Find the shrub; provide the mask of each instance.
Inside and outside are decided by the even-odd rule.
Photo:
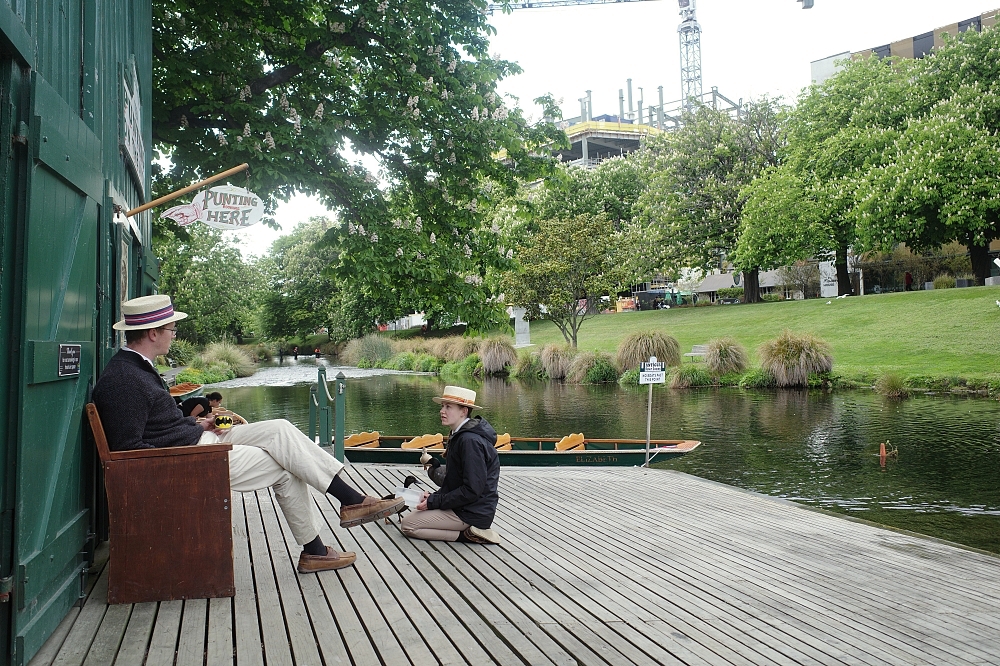
[[[385,363],[384,368],[405,371],[413,370],[415,363],[415,355],[410,352],[402,352],[394,356]]]
[[[564,379],[566,376],[575,353],[575,350],[569,347],[553,344],[549,344],[543,348],[540,355],[541,361],[547,375],[552,379]]]
[[[774,340],[764,342],[759,349],[762,367],[774,377],[778,387],[807,387],[809,374],[828,372],[832,369],[833,361],[829,345],[820,339],[809,334],[798,335],[786,330]]]
[[[718,385],[726,387],[736,387],[740,385],[740,381],[743,376],[741,373],[729,373],[720,375],[717,379]]]
[[[734,287],[730,288],[719,288],[716,293],[719,298],[738,298],[742,299],[744,295],[744,289],[741,287]]]
[[[605,352],[597,352],[593,363],[588,370],[585,376],[585,382],[589,384],[614,383],[618,380],[619,374],[614,357]]]
[[[786,300],[782,294],[773,294],[769,293],[767,294],[762,294],[760,297],[762,302],[779,302]]]
[[[508,367],[516,364],[518,360],[518,355],[510,339],[503,336],[494,336],[483,341],[480,347],[479,354],[483,367],[483,372],[488,375],[504,374],[508,371]]]
[[[378,363],[387,361],[394,355],[392,344],[384,337],[374,334],[351,340],[346,346],[343,353],[343,358],[347,363],[361,367],[375,367]],[[362,361],[367,364],[362,366]]]
[[[634,386],[638,385],[640,374],[640,370],[637,368],[633,368],[624,372],[619,378],[618,383],[622,386]]]
[[[211,367],[216,364],[223,364],[229,367],[236,377],[247,377],[253,375],[255,371],[253,359],[245,350],[230,342],[217,342],[207,346],[201,356],[207,366]]]
[[[748,365],[748,358],[745,349],[734,339],[729,336],[708,341],[705,360],[708,370],[713,376],[720,376],[730,374],[743,373]]]
[[[910,392],[906,385],[905,380],[899,374],[888,372],[881,375],[875,383],[875,391],[885,398],[895,400],[899,400],[907,398]]]
[[[590,384],[605,383],[617,382],[619,373],[612,356],[605,352],[580,352],[573,358],[566,375],[566,382],[578,384],[586,383]]]
[[[167,357],[172,360],[178,365],[183,366],[189,365],[193,358],[197,357],[197,350],[194,344],[179,338],[175,338],[172,343],[169,351]]]
[[[270,345],[266,343],[258,343],[258,344],[243,348],[250,356],[258,362],[270,361],[273,357],[273,352]]]
[[[525,354],[520,354],[510,376],[521,379],[544,379],[546,374],[538,351]]]
[[[433,353],[446,361],[455,362],[459,362],[468,357],[468,355],[478,353],[481,342],[481,339],[452,336],[454,337],[442,338],[433,345]]]
[[[418,354],[414,357],[413,370],[423,372],[438,372],[443,364],[442,360],[430,354],[422,353],[424,354]]]
[[[956,279],[950,275],[942,274],[934,278],[933,282],[935,290],[940,289],[944,289],[955,288],[956,284]]]
[[[690,365],[680,367],[671,375],[670,382],[670,387],[675,389],[711,386],[713,382],[712,378],[708,371],[699,365]]]
[[[616,357],[618,368],[622,370],[638,368],[640,363],[648,361],[651,356],[655,356],[659,361],[671,366],[680,365],[680,348],[676,339],[671,336],[655,331],[639,331],[625,337],[619,344]]]
[[[449,374],[469,376],[481,376],[483,370],[481,361],[478,354],[470,354],[460,361],[454,361],[446,363],[441,367],[441,374]]]
[[[225,381],[232,379],[236,376],[232,369],[225,363],[217,362],[200,369],[190,367],[182,371],[176,375],[176,381],[181,383],[185,382],[189,382],[201,384],[210,384]]]
[[[766,370],[762,368],[756,368],[750,370],[743,375],[738,384],[741,389],[749,389],[772,388],[776,386],[775,378]]]

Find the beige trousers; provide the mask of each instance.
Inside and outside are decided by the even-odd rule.
[[[309,485],[325,493],[333,479],[345,466],[313,442],[289,421],[281,419],[234,426],[220,437],[208,432],[202,436],[200,443],[227,442],[234,444],[229,456],[231,489],[237,492],[248,492],[273,487],[279,505],[297,543],[306,544],[319,535],[323,522],[322,516],[310,494]]]
[[[401,521],[401,530],[407,537],[425,540],[456,541],[461,532],[471,526],[462,521],[453,510],[428,510],[418,511],[414,510],[406,514]]]

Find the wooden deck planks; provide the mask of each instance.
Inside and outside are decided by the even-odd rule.
[[[851,521],[674,472],[638,469],[503,469],[497,525],[505,542],[499,547],[415,541],[381,521],[349,530],[340,529],[336,501],[318,491],[314,496],[327,524],[321,535],[328,544],[359,553],[355,567],[314,575],[296,574],[297,546],[270,490],[233,496],[236,598],[112,606],[106,605],[106,567],[86,602],[32,666],[110,664],[117,666],[218,664],[242,666],[326,664],[343,666],[497,664],[616,666],[620,664],[875,666],[901,664],[1000,664],[1000,637],[993,626],[1000,613],[1000,559],[932,540]],[[347,468],[350,481],[373,496],[387,494],[414,468],[360,465]]]

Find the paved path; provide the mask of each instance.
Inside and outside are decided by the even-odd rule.
[[[235,497],[237,595],[234,599],[195,600],[108,607],[106,603],[106,572],[98,578],[83,609],[73,613],[33,663],[40,664],[268,664],[432,665],[436,664],[621,665],[632,664],[787,665],[1000,664],[1000,559],[931,540],[859,523],[674,472],[636,468],[503,469],[502,502],[496,526],[506,541],[498,547],[408,541],[394,525],[379,523],[349,530],[339,529],[335,501],[316,495],[331,528],[323,538],[360,554],[354,569],[301,576],[293,570],[298,551],[269,491]],[[385,494],[412,469],[380,466],[353,466],[349,475],[373,494]]]

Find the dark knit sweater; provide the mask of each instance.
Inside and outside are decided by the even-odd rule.
[[[120,350],[107,365],[94,388],[93,397],[111,450],[124,450],[191,445],[197,444],[204,430],[192,418],[183,416],[179,408],[153,367],[141,355],[129,350]]]

